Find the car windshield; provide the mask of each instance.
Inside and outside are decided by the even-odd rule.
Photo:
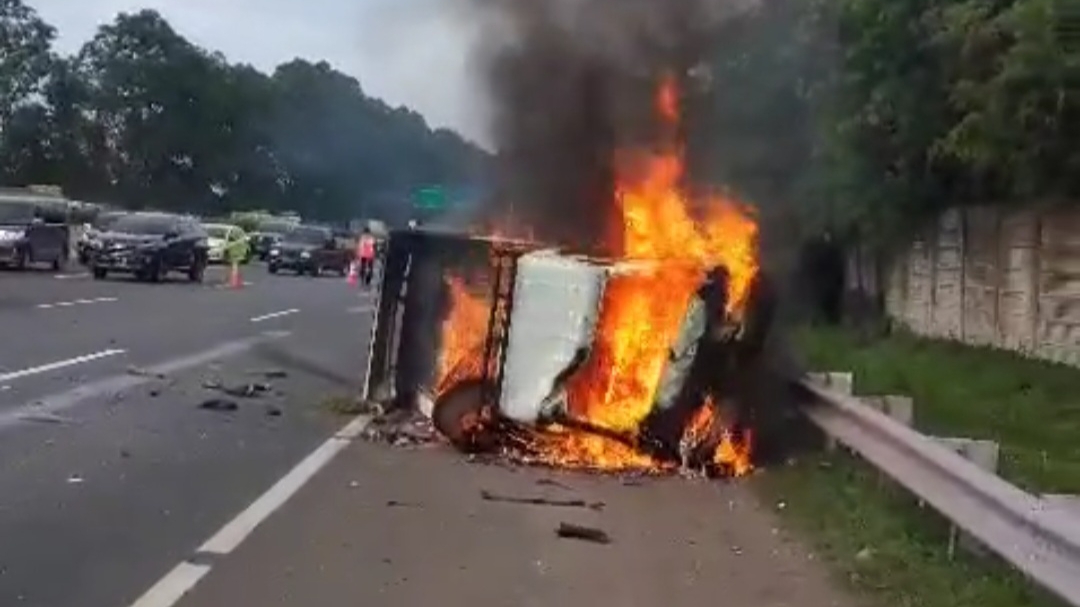
[[[159,235],[164,235],[177,230],[177,224],[174,218],[165,216],[130,215],[117,219],[111,227],[112,231],[136,234]]]
[[[226,226],[214,225],[205,225],[204,229],[209,237],[219,239],[224,239],[227,237],[230,228]]]
[[[0,202],[0,223],[29,223],[34,218],[34,208],[32,205],[20,202],[11,201],[9,202]]]
[[[293,230],[285,236],[285,241],[306,244],[323,245],[330,237],[330,232],[326,230],[318,228],[299,227]]]

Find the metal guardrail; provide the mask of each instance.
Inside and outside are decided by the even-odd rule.
[[[843,395],[805,380],[802,385],[818,399],[807,410],[808,417],[827,434],[856,453],[918,497],[1037,583],[1075,607],[1080,607],[1080,518],[1071,517],[1042,498],[1025,492],[993,474],[985,471],[926,436],[861,403],[857,398]]]

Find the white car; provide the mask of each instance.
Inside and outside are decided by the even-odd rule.
[[[249,236],[238,226],[227,224],[203,224],[203,228],[208,236],[208,263],[225,263],[227,259],[227,248],[238,241],[247,241]],[[250,253],[250,246],[244,256],[245,262]]]

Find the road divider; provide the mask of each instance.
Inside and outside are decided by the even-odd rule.
[[[294,314],[299,313],[299,309],[294,308],[292,309],[284,310],[250,318],[250,322],[257,323]]]
[[[99,303],[108,303],[118,301],[118,298],[112,297],[97,297],[99,298],[85,299],[79,299],[75,300],[50,303],[39,304],[35,307],[38,309],[51,309],[72,307],[82,305],[91,305]]]
[[[17,371],[0,374],[0,383],[7,382],[25,377],[41,374],[77,365],[120,355],[125,354],[127,350],[119,349],[109,349],[64,360],[49,363]]]

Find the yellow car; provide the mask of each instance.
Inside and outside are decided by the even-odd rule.
[[[203,224],[203,228],[208,235],[208,259],[210,263],[231,263],[234,259],[240,263],[248,263],[251,258],[251,252],[250,239],[243,229],[238,226],[227,224]]]

